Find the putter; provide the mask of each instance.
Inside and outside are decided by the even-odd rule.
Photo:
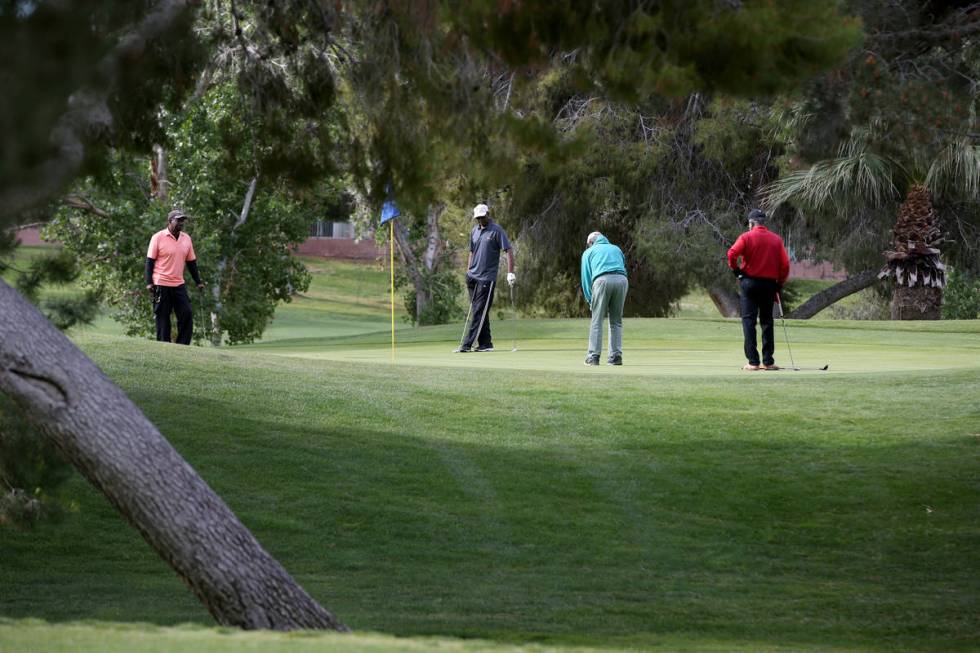
[[[453,353],[458,352],[462,347],[463,342],[465,338],[470,325],[470,321],[472,316],[473,305],[471,299],[469,308],[466,319],[464,323],[464,327],[461,336],[458,347]]]
[[[514,314],[513,339],[513,347],[511,351],[516,353],[517,349],[517,330],[518,316],[516,306],[514,285],[510,285],[510,297],[512,306],[512,310]]]
[[[790,368],[794,371],[827,371],[829,368],[829,363],[819,368],[801,368],[796,366],[793,357],[787,330],[785,322],[783,309],[779,292],[776,295],[776,303],[779,308],[779,315],[783,328],[788,350],[791,360],[792,367]]]

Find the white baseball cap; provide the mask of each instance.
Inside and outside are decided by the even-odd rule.
[[[473,210],[473,217],[474,219],[485,216],[489,213],[489,208],[486,204],[482,204],[482,203],[475,206]]]

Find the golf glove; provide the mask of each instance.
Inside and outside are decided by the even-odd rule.
[[[516,277],[515,273],[511,272],[507,272],[507,283],[511,286],[513,286],[516,282]]]

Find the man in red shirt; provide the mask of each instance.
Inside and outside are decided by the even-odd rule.
[[[764,226],[767,216],[761,209],[753,209],[748,213],[749,231],[742,234],[728,252],[728,264],[740,279],[741,311],[744,340],[744,351],[748,362],[742,369],[753,371],[762,369],[773,370],[779,369],[774,360],[774,341],[773,308],[776,295],[789,276],[790,264],[782,239]],[[757,318],[762,330],[762,355],[761,366],[756,337],[756,322]]]
[[[152,237],[148,248],[145,268],[146,286],[153,294],[153,303],[156,326],[156,340],[171,342],[171,312],[176,313],[178,328],[176,344],[190,344],[193,330],[192,309],[183,276],[185,264],[199,289],[204,288],[197,269],[196,256],[190,236],[182,231],[187,217],[181,210],[173,210],[168,215],[167,228],[156,233]]]

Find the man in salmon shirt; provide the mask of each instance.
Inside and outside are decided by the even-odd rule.
[[[175,313],[177,320],[177,344],[190,344],[193,330],[192,308],[183,276],[185,263],[199,289],[205,288],[199,275],[191,237],[183,231],[187,217],[181,210],[173,210],[168,214],[167,227],[153,235],[149,244],[145,268],[146,286],[153,294],[157,341],[171,342],[171,312]]]
[[[741,312],[744,340],[744,352],[748,362],[743,368],[748,371],[779,369],[774,360],[774,337],[773,308],[777,294],[789,276],[790,266],[788,255],[781,238],[764,227],[767,217],[761,209],[753,209],[748,213],[749,231],[742,234],[728,251],[728,264],[740,280]],[[757,318],[762,330],[762,353],[761,366],[756,337],[756,322]]]

